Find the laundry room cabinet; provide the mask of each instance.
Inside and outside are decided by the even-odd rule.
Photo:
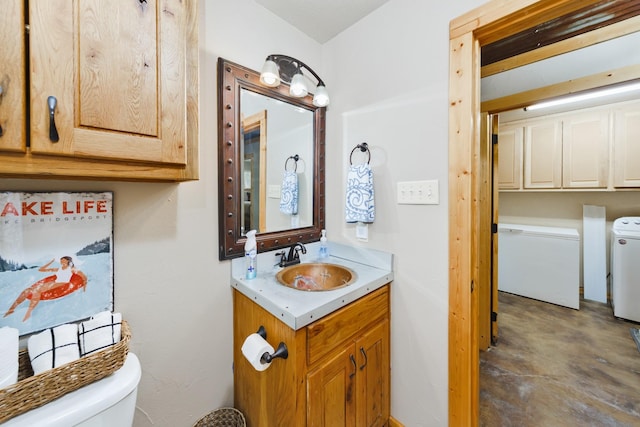
[[[530,189],[543,188],[561,188],[562,184],[562,122],[557,119],[546,119],[542,120],[537,120],[524,124],[524,188]]]
[[[524,128],[521,126],[516,126],[507,125],[500,128],[498,139],[499,143],[498,168],[499,176],[499,189],[520,189],[522,184],[522,154],[524,134]]]
[[[155,181],[178,181],[198,179],[198,74],[197,1],[183,2],[176,0],[153,0],[120,2],[51,0],[10,0],[2,4],[9,6],[0,17],[0,33],[4,46],[1,52],[0,93],[0,175],[4,177],[109,179]]]
[[[613,145],[614,143],[614,186],[618,188],[636,187],[640,187],[640,103],[631,103],[633,104],[623,106],[614,110],[614,119],[615,123]]]
[[[539,117],[500,124],[498,143],[499,147],[499,160],[498,169],[500,190],[565,190],[582,189],[603,190],[610,187],[611,158],[610,153],[611,146],[610,115],[609,109],[594,109],[575,113]],[[522,155],[520,155],[520,143],[522,147]],[[520,182],[520,170],[523,176]],[[631,151],[636,148],[628,147]]]

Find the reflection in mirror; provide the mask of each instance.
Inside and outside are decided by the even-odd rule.
[[[253,159],[253,173],[255,184],[250,190],[257,195],[250,206],[254,209],[253,221],[249,227],[245,226],[241,231],[243,235],[251,229],[256,229],[258,233],[286,230],[293,228],[312,226],[313,164],[313,112],[309,110],[242,88],[240,97],[241,113],[247,119],[243,120],[242,136],[245,162],[248,158]],[[297,189],[297,199],[290,202],[298,205],[295,214],[281,205],[287,197],[285,180],[292,175]],[[289,161],[290,157],[298,155],[298,161]],[[245,208],[250,205],[242,204]]]
[[[229,259],[243,255],[245,236],[249,230],[257,230],[258,251],[265,251],[289,246],[293,243],[317,241],[324,224],[324,136],[325,108],[313,106],[311,95],[304,98],[289,97],[287,86],[271,88],[259,84],[259,73],[220,58],[218,62],[219,132],[219,259]]]

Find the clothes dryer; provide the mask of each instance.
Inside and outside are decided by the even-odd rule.
[[[640,322],[640,217],[623,217],[615,220],[612,228],[611,239],[611,288],[614,316],[625,319]]]

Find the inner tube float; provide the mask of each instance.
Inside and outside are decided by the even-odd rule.
[[[73,273],[69,281],[46,291],[42,292],[40,295],[40,300],[51,300],[63,297],[77,290],[86,286],[86,280],[80,275]],[[31,300],[33,290],[42,284],[55,282],[57,275],[51,275],[40,280],[29,287],[26,297]]]

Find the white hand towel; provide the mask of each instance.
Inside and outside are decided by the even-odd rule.
[[[80,348],[80,354],[83,356],[96,352],[117,343],[121,340],[121,330],[122,318],[121,313],[113,313],[109,311],[104,311],[93,316],[88,320],[80,323],[78,333]]]
[[[17,381],[19,369],[19,333],[18,329],[10,327],[2,327],[0,330],[0,389],[16,383]]]
[[[292,215],[297,215],[298,211],[298,179],[296,171],[285,171],[283,175],[283,180],[281,190],[280,210],[283,214]]]
[[[345,209],[346,213],[346,223],[352,223],[358,222],[369,223],[374,222],[375,214],[373,176],[372,169],[368,163],[350,166],[347,176],[346,201]]]
[[[50,369],[61,366],[75,360],[79,359],[78,336],[78,328],[76,324],[66,324],[45,330],[38,334],[29,337],[27,345],[30,359],[34,374],[38,374]]]

